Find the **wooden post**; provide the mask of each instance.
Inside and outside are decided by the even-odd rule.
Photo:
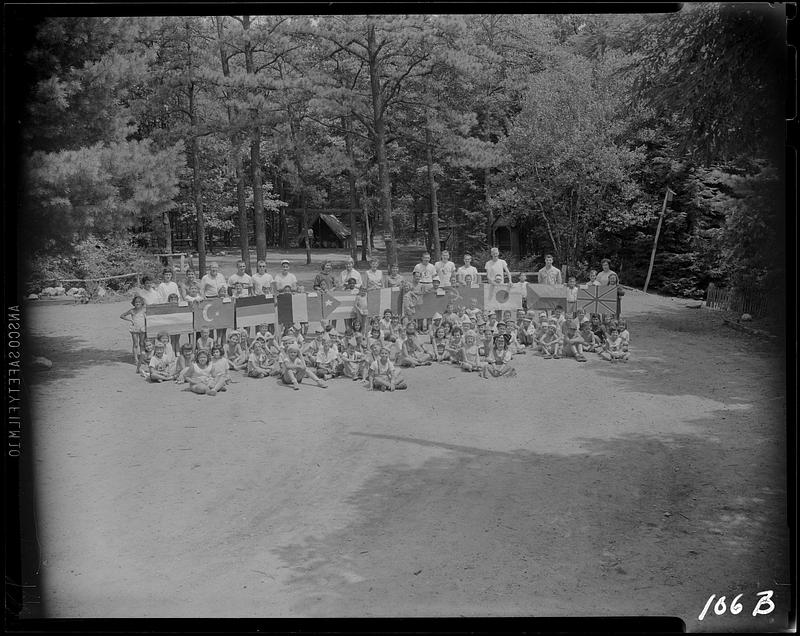
[[[657,244],[664,216],[666,210],[667,202],[671,199],[672,191],[667,187],[658,223],[653,245],[649,267],[645,283],[644,282],[643,292],[646,292],[648,287],[652,272],[657,246]]]

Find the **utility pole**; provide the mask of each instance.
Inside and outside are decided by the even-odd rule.
[[[657,244],[664,216],[668,202],[672,200],[672,198],[675,193],[668,187],[667,187],[658,223],[653,245],[649,267],[645,283],[642,291],[646,292],[650,281],[657,247]]]

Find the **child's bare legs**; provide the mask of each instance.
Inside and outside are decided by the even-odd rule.
[[[132,343],[132,351],[134,358],[134,362],[136,365],[136,372],[139,373],[140,369],[140,356],[142,348],[140,345],[141,339],[141,333],[131,333]]]
[[[311,379],[319,386],[323,388],[327,388],[327,384],[324,383],[314,372],[309,369],[306,369],[305,374]],[[302,378],[299,378],[299,381],[302,381]]]
[[[413,357],[407,356],[401,357],[399,362],[400,366],[407,367],[415,367],[420,365]]]
[[[170,335],[170,341],[173,351],[177,357],[180,353],[180,334]]]
[[[561,347],[560,343],[556,343],[554,346],[553,359],[560,359],[561,357]]]
[[[148,378],[150,382],[159,383],[170,379],[168,375],[155,370],[151,370]]]
[[[282,377],[284,384],[290,384],[294,390],[299,390],[299,384],[296,376],[293,370],[288,369],[283,372]]]
[[[604,351],[600,352],[600,357],[609,362],[613,360],[612,356],[611,355],[608,351]]]
[[[373,388],[381,391],[390,389],[390,383],[385,378],[375,376],[372,380]]]

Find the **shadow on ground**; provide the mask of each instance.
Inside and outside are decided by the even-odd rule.
[[[133,356],[130,349],[104,349],[93,347],[89,341],[72,336],[55,336],[37,335],[33,337],[28,337],[25,342],[26,376],[29,382],[36,384],[46,383],[75,377],[83,371],[100,366],[111,366],[123,363],[130,368],[130,374],[133,378]],[[51,369],[41,369],[31,364],[30,360],[36,356],[42,356],[47,358],[53,363]]]
[[[352,433],[452,451],[417,468],[387,464],[345,502],[352,510],[352,523],[336,532],[318,537],[310,527],[304,539],[273,550],[291,572],[285,582],[300,598],[293,610],[303,616],[609,615],[680,614],[693,608],[697,594],[706,599],[711,579],[751,586],[770,577],[787,580],[785,500],[780,462],[767,463],[769,475],[755,474],[743,466],[739,481],[725,490],[713,478],[717,461],[737,461],[717,440],[685,435],[664,439],[636,434],[613,440],[586,439],[585,454],[565,456],[528,451],[497,452],[481,448],[397,436]]]

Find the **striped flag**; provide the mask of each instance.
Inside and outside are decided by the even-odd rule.
[[[384,288],[368,290],[367,295],[368,316],[382,316],[384,311],[388,309],[394,314],[399,313],[400,291],[399,287]]]
[[[587,313],[610,314],[617,314],[617,309],[618,285],[590,285],[585,289],[579,288],[577,305]]]
[[[514,310],[522,308],[522,301],[524,290],[524,283],[514,283],[510,285],[504,285],[484,284],[484,308],[487,310]]]
[[[263,324],[276,324],[278,318],[276,309],[275,298],[271,296],[258,295],[258,296],[238,298],[235,305],[235,322],[237,328],[253,326],[257,326]]]
[[[147,306],[146,311],[146,333],[147,337],[155,337],[158,332],[165,331],[171,335],[191,332],[193,329],[193,314],[192,309],[187,306],[183,307],[170,303],[163,304],[155,304]]]
[[[558,304],[566,309],[566,288],[562,286],[533,283],[527,283],[527,306],[529,310],[533,309],[540,310],[553,310]]]
[[[348,292],[336,291],[326,291],[322,293],[321,302],[322,318],[329,321],[334,320],[340,320],[352,318],[355,312],[355,308],[356,296]]]
[[[224,303],[220,298],[201,300],[194,310],[194,330],[198,331],[203,327],[207,327],[210,329],[233,328],[234,324],[234,302]]]
[[[287,324],[318,322],[322,319],[322,312],[318,293],[299,293],[295,294],[285,293],[281,293],[276,296],[277,317],[278,323],[286,325]]]

